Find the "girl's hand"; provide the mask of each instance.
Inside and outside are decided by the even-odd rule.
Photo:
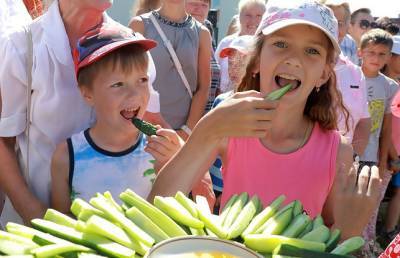
[[[157,131],[157,135],[154,135],[148,138],[148,143],[145,149],[145,151],[151,154],[155,159],[156,161],[155,168],[157,172],[165,163],[169,161],[174,154],[183,146],[184,142],[173,129],[163,129],[159,126],[157,126],[158,130]]]
[[[338,187],[336,199],[334,206],[334,218],[335,222],[333,227],[340,229],[342,232],[342,240],[355,236],[360,236],[365,227],[369,221],[374,211],[379,204],[380,198],[380,191],[382,180],[379,173],[379,169],[375,166],[371,168],[367,166],[363,167],[357,179],[357,175],[358,165],[353,165],[348,173],[342,169],[339,169],[339,173],[335,176],[339,178],[335,187]]]
[[[197,195],[200,195],[206,197],[208,203],[211,211],[213,211],[216,200],[215,194],[214,194],[212,181],[209,172],[206,172],[204,176],[192,189],[192,195],[194,200]]]
[[[246,92],[239,92],[232,95],[211,111],[202,119],[204,124],[200,125],[208,124],[207,128],[204,132],[208,132],[209,136],[218,139],[226,137],[264,137],[266,132],[270,129],[272,120],[273,120],[278,102],[276,101],[265,100],[262,95],[262,94],[256,91],[248,91]]]

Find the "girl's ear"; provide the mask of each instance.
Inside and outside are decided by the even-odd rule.
[[[333,62],[332,64],[326,64],[322,74],[316,85],[318,86],[316,87],[320,87],[326,83],[330,79],[331,75],[334,71],[333,66],[334,66]]]
[[[79,87],[81,94],[84,99],[90,106],[94,106],[93,93],[92,89],[89,86],[85,85],[84,85],[79,86]]]
[[[260,73],[260,60],[258,56],[254,62],[254,65],[252,69],[252,75],[256,75],[256,74]]]

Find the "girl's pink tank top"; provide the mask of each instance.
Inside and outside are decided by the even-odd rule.
[[[223,166],[222,172],[224,185],[221,202],[222,207],[233,194],[238,193],[247,192],[250,196],[257,195],[261,200],[264,207],[268,205],[276,198],[283,193],[286,197],[284,205],[294,200],[300,200],[302,203],[306,212],[313,217],[321,213],[325,202],[333,184],[336,171],[336,161],[340,139],[340,134],[336,131],[326,131],[321,129],[317,122],[315,124],[312,133],[306,144],[297,151],[287,154],[281,154],[275,153],[264,147],[258,138],[233,138],[229,139],[227,156],[227,164]]]

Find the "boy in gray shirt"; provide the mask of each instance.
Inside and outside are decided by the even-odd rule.
[[[390,34],[380,29],[373,29],[363,35],[361,39],[361,43],[359,51],[359,55],[362,59],[362,70],[366,78],[367,94],[370,115],[372,124],[368,144],[364,153],[360,158],[360,168],[364,165],[378,165],[380,170],[380,175],[383,180],[381,191],[381,197],[383,197],[392,174],[387,171],[387,163],[391,139],[391,121],[392,117],[390,108],[391,102],[397,90],[397,86],[395,81],[383,75],[380,71],[389,60],[391,56],[391,50],[393,43],[392,38]],[[365,257],[374,257],[376,230],[376,222],[377,208],[364,232],[364,237],[367,243],[364,249],[364,253]]]

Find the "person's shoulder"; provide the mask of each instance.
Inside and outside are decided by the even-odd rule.
[[[131,19],[128,25],[128,27],[132,29],[132,30],[136,32],[141,32],[139,33],[144,34],[145,30],[144,20],[143,16],[144,14],[140,16],[136,16]]]
[[[199,33],[200,39],[207,40],[211,40],[211,34],[207,27],[203,24],[202,24],[197,21],[195,22],[198,23]]]
[[[343,40],[347,43],[351,45],[356,45],[356,43],[352,36],[350,34],[346,34]]]
[[[16,27],[8,28],[8,29],[2,32],[1,39],[1,50],[4,54],[3,55],[7,54],[7,56],[13,56],[14,58],[18,56],[22,57],[26,55],[27,49],[27,26],[18,26]]]
[[[382,73],[379,73],[379,77],[381,81],[382,80],[385,84],[385,86],[389,87],[398,86],[398,83],[393,79],[387,76]]]

